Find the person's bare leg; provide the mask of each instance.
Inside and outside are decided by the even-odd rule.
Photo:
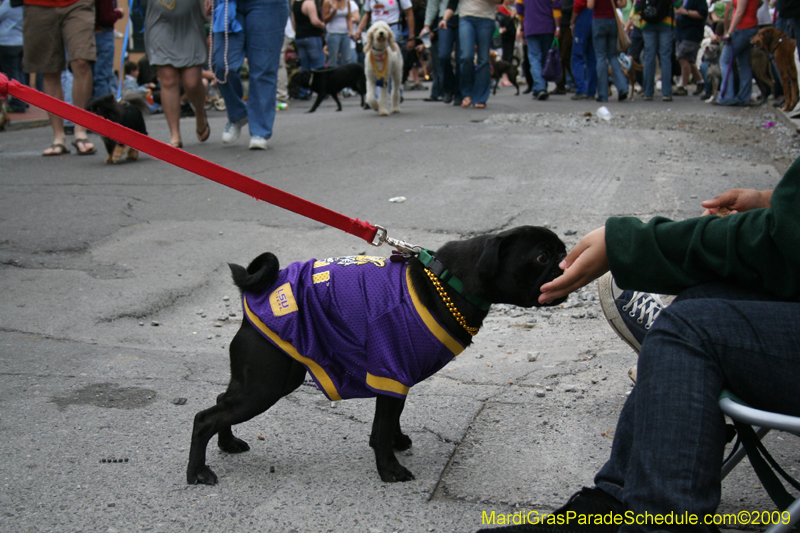
[[[167,65],[163,66],[158,66],[158,75],[161,87],[161,104],[170,132],[170,144],[177,147],[182,146],[182,142],[180,130],[180,86],[179,88],[180,75],[178,70],[171,66]]]
[[[73,85],[72,92],[73,104],[81,109],[85,109],[93,90],[93,77],[91,63],[85,60],[73,60],[69,63],[73,74]],[[88,138],[87,131],[85,127],[75,124],[74,129],[75,141],[84,140]],[[84,151],[91,151],[94,147],[93,143],[87,141],[83,143],[84,147]]]
[[[43,78],[43,90],[45,94],[63,101],[64,100],[63,89],[61,82],[61,72],[57,73],[48,73],[42,74]],[[48,114],[54,134],[54,139],[53,144],[60,144],[66,147],[66,139],[63,120],[60,116],[50,113]],[[55,152],[50,147],[44,151],[45,156]]]
[[[208,125],[205,110],[206,89],[202,77],[202,68],[199,66],[184,68],[181,73],[181,77],[187,99],[194,107],[196,120],[196,130],[198,138],[202,142],[207,141],[206,129]]]

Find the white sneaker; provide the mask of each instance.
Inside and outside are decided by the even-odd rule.
[[[268,143],[266,138],[256,135],[252,135],[250,140],[249,149],[252,150],[266,150],[268,147]]]
[[[242,127],[247,124],[248,120],[247,117],[246,117],[234,122],[227,122],[225,126],[224,130],[222,134],[222,143],[227,144],[237,141],[240,136]]]

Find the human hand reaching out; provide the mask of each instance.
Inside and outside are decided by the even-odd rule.
[[[606,253],[605,227],[600,227],[583,237],[558,266],[565,272],[560,276],[551,282],[542,285],[539,303],[545,304],[564,296],[586,285],[599,277],[609,270],[608,259]]]

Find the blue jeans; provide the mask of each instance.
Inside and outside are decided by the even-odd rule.
[[[532,89],[534,96],[541,91],[547,91],[547,82],[543,76],[543,71],[548,51],[553,41],[554,34],[537,34],[525,36],[525,40],[527,45],[530,67],[530,71],[533,81]]]
[[[495,28],[495,20],[468,16],[461,16],[459,22],[460,59],[461,67],[461,92],[463,97],[470,97],[474,103],[485,103],[488,99],[491,87],[489,56],[492,38]],[[475,50],[477,44],[477,65],[474,64]]]
[[[96,51],[96,62],[92,65],[93,77],[93,90],[92,97],[96,98],[110,94],[116,94],[119,83],[115,76],[113,67],[115,47],[114,33],[112,28],[95,31]]]
[[[722,283],[711,283],[686,290],[660,314],[645,337],[639,357],[637,383],[627,400],[620,415],[609,460],[595,477],[595,484],[620,500],[633,512],[664,515],[670,512],[703,514],[715,512],[720,500],[721,468],[726,440],[725,422],[717,403],[720,392],[725,387],[754,407],[800,417],[800,398],[796,391],[800,377],[800,303],[778,301],[767,295],[741,289]],[[622,525],[620,532],[645,531]],[[703,525],[693,531],[708,531]]]
[[[453,66],[452,53],[456,51],[456,57],[460,57],[459,36],[459,16],[454,16],[449,20],[447,29],[439,29],[438,56],[442,71],[442,86],[441,90],[443,95],[449,94],[453,94],[455,100],[461,100],[461,91],[460,80],[461,76],[460,59],[455,62],[455,66]]]
[[[277,79],[285,26],[289,15],[288,3],[284,0],[247,0],[238,2],[236,16],[244,31],[228,34],[228,62],[227,83],[220,83],[219,88],[226,105],[228,120],[233,122],[248,117],[250,134],[266,138],[271,138],[276,110]],[[222,81],[225,77],[225,33],[214,33],[213,67],[216,76]],[[250,69],[249,94],[246,104],[243,99],[244,92],[239,72],[246,56]]]
[[[353,62],[351,51],[351,40],[349,34],[341,33],[327,33],[326,40],[328,46],[329,60],[329,66],[341,66]]]
[[[616,43],[618,35],[616,19],[594,18],[592,26],[592,36],[597,62],[596,66],[598,87],[598,100],[605,102],[608,101],[609,91],[608,68],[611,67],[614,84],[620,94],[628,92],[628,85],[617,56],[616,49]]]
[[[660,59],[662,84],[662,96],[672,96],[671,73],[672,63],[671,59],[673,39],[673,28],[658,24],[648,26],[642,30],[644,42],[644,53],[645,59],[643,77],[644,75],[644,96],[653,97],[655,88],[656,56]]]
[[[593,9],[584,9],[578,16],[575,23],[571,62],[576,94],[584,94],[590,97],[594,97],[597,87],[597,78],[596,57],[593,44],[592,31]]]
[[[722,79],[722,85],[718,98],[718,102],[723,105],[749,105],[752,93],[752,71],[750,62],[751,50],[750,41],[758,31],[758,27],[736,30],[731,34],[731,42],[724,44],[720,58],[720,64]],[[739,75],[739,89],[735,92],[732,68],[732,60],[735,60]]]
[[[9,79],[13,79],[23,84],[27,84],[27,79],[24,74],[22,66],[23,46],[0,46],[0,72],[3,72]],[[13,111],[18,112],[24,112],[26,108],[26,104],[21,100],[8,96],[8,104]]]

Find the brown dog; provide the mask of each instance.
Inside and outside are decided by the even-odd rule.
[[[765,103],[770,94],[776,97],[774,80],[772,76],[771,60],[768,53],[765,48],[758,46],[752,48],[750,61],[752,73],[755,79],[761,93],[761,104]],[[778,103],[774,104],[777,108]]]
[[[785,99],[784,111],[792,111],[798,102],[798,76],[794,58],[796,46],[795,40],[776,28],[772,27],[764,27],[752,38],[751,43],[766,48],[773,57],[779,73],[784,91]]]

